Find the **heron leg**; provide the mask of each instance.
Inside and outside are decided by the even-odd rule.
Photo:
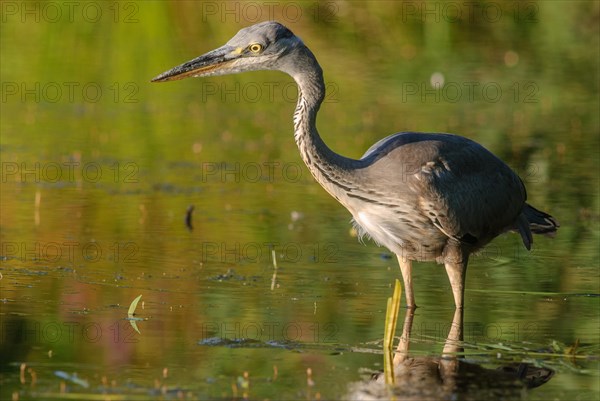
[[[464,308],[457,308],[455,310],[453,319],[450,328],[443,350],[443,354],[455,354],[459,352],[463,352],[464,348],[462,346],[463,338],[463,334],[464,324],[463,326]]]
[[[402,362],[408,358],[408,353],[411,333],[414,315],[414,309],[409,309],[406,313],[401,336],[396,350],[394,354],[393,365],[395,366]]]
[[[438,371],[445,385],[448,384],[457,385],[456,380],[459,369],[460,363],[457,357],[457,353],[463,352],[464,348],[462,343],[463,339],[463,307],[455,309],[453,320],[443,349],[442,357],[439,363]]]
[[[412,282],[412,261],[401,255],[397,255],[397,256],[403,278],[405,297],[408,309],[412,309],[413,311],[417,307],[415,303]]]
[[[468,261],[468,253],[463,250],[460,244],[449,244],[444,251],[444,262],[447,274],[451,285],[455,303],[455,307],[458,309],[463,308],[464,300],[464,292],[466,277],[466,272]]]

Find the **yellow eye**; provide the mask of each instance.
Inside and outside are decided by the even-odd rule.
[[[249,46],[249,50],[254,53],[259,53],[263,50],[263,46],[261,44],[255,43],[256,44],[252,44]]]

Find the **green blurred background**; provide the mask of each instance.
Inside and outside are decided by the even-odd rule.
[[[34,397],[60,391],[56,370],[75,372],[92,384],[89,390],[72,383],[71,391],[95,394],[106,380],[125,394],[164,384],[200,398],[229,397],[245,370],[253,378],[250,395],[256,399],[337,398],[344,396],[348,383],[360,380],[360,368],[379,369],[382,355],[348,350],[382,338],[386,300],[399,268],[385,249],[359,243],[349,230],[350,215],[316,184],[302,163],[293,140],[291,119],[296,91],[292,79],[276,71],[157,84],[148,82],[157,74],[223,44],[241,28],[270,18],[284,23],[312,49],[324,69],[328,93],[317,124],[324,139],[338,153],[357,158],[376,140],[398,131],[453,132],[477,140],[504,160],[523,177],[531,204],[554,215],[562,225],[556,239],[536,238],[533,252],[527,254],[516,235],[502,236],[471,261],[467,283],[465,323],[478,328],[464,339],[471,344],[509,344],[512,349],[578,346],[584,361],[506,353],[516,360],[529,358],[556,367],[558,374],[547,384],[531,392],[530,399],[594,399],[598,397],[599,299],[599,34],[599,1],[451,2],[349,1],[315,2],[24,2],[2,1],[1,18],[1,239],[2,396]],[[439,353],[453,309],[447,278],[440,266],[424,263],[414,269],[418,309],[413,334],[422,339],[412,349],[424,355]],[[124,319],[129,303],[140,293],[144,302],[139,336]],[[214,338],[255,338],[260,346],[197,345]],[[26,363],[37,376],[36,386],[19,382],[20,363]],[[271,290],[272,248],[278,259],[277,285]],[[193,231],[183,224],[187,207],[194,204]],[[315,385],[306,387],[306,368],[312,368]]]

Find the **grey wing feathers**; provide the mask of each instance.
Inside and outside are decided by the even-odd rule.
[[[401,166],[402,179],[398,180],[396,189],[398,194],[406,194],[406,186],[410,187],[422,213],[429,217],[432,223],[449,237],[473,245],[480,243],[486,243],[501,232],[513,227],[525,204],[526,194],[524,186],[518,176],[503,162],[480,145],[466,138],[448,134],[399,133],[383,139],[369,149],[362,160],[370,160],[375,165],[379,159],[384,163],[393,161],[396,169]],[[377,172],[384,175],[386,168],[381,168]],[[385,155],[389,155],[384,159],[380,158]],[[386,182],[390,183],[391,176]]]

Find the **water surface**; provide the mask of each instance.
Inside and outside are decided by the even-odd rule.
[[[3,399],[93,398],[106,393],[114,398],[255,399],[345,399],[383,367],[382,347],[386,303],[400,269],[387,250],[358,242],[349,229],[350,215],[316,184],[301,161],[293,141],[291,118],[296,97],[292,80],[280,73],[268,72],[150,85],[154,75],[226,42],[239,28],[258,22],[242,4],[197,2],[89,3],[103,11],[99,18],[77,11],[69,18],[62,3],[51,3],[63,11],[59,18],[45,5],[5,2],[1,27],[2,63],[1,153],[2,157],[0,315],[2,320],[0,390]],[[523,363],[555,372],[548,382],[525,393],[529,399],[597,399],[599,339],[598,118],[598,2],[560,2],[490,3],[503,10],[499,17],[464,14],[459,21],[443,3],[430,2],[434,15],[422,15],[421,3],[331,2],[317,8],[312,3],[293,3],[289,6],[255,3],[295,31],[313,50],[324,68],[328,92],[318,123],[325,142],[341,154],[358,158],[376,139],[401,130],[459,133],[482,143],[518,171],[527,187],[530,203],[553,214],[562,224],[556,239],[536,238],[533,251],[527,252],[516,235],[503,235],[470,261],[467,283],[463,356],[466,361],[487,370]],[[415,265],[414,277],[418,308],[412,324],[410,354],[428,363],[440,357],[455,312],[444,268],[427,262]],[[136,310],[138,334],[126,319],[129,305],[139,294],[143,296]],[[193,230],[185,225],[186,210],[193,204]],[[279,268],[273,285],[273,250]],[[445,83],[441,90],[432,89],[432,80]],[[230,4],[233,14],[221,13]]]

